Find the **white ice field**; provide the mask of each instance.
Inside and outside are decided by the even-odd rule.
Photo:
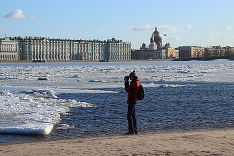
[[[203,62],[199,61],[192,61],[188,62],[125,62],[111,63],[107,62],[103,63],[0,63],[0,133],[21,134],[49,134],[52,130],[55,124],[60,121],[60,114],[68,112],[71,107],[96,107],[95,103],[88,103],[81,101],[59,99],[56,94],[63,93],[100,93],[113,92],[101,90],[101,88],[115,88],[123,87],[123,77],[127,75],[132,71],[135,70],[144,87],[159,87],[162,85],[156,82],[165,82],[163,87],[171,86],[176,87],[180,84],[166,82],[224,82],[234,83],[234,61],[207,61]],[[44,80],[37,80],[40,78]]]

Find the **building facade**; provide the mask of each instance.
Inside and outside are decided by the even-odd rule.
[[[178,50],[173,47],[172,48],[168,42],[162,49],[162,59],[178,59],[179,57],[179,50]]]
[[[186,60],[187,59],[195,59],[204,58],[204,49],[205,49],[204,47],[196,46],[180,46],[179,48],[178,46],[179,52],[179,58],[182,59]]]
[[[227,49],[226,47],[216,46],[211,46],[213,47],[205,48],[205,52],[204,57],[209,59],[216,58],[222,58],[228,55],[227,54],[226,55]]]
[[[153,50],[147,49],[148,50],[141,49],[139,50],[133,50],[131,56],[132,59],[135,60],[149,60],[162,59],[162,52],[157,50]]]
[[[146,45],[144,42],[140,48],[140,50],[133,50],[131,55],[133,60],[152,60],[169,59],[178,59],[179,57],[179,51],[174,48],[171,47],[169,43],[162,47],[162,37],[161,37],[159,32],[157,31],[157,27],[155,27],[155,31],[152,34],[150,39],[150,43],[149,47],[146,47]]]
[[[110,61],[131,60],[131,43],[122,42],[122,40],[116,40],[113,38],[109,40],[104,41],[94,40],[72,40],[56,39],[52,39],[41,37],[28,37],[24,38],[17,38],[19,43],[20,55],[21,60],[40,61],[56,61],[79,60],[102,61]]]
[[[17,61],[19,58],[19,53],[18,42],[14,40],[10,40],[9,38],[4,38],[6,39],[0,39],[0,60],[4,60],[8,61],[6,60]]]
[[[70,48],[72,44],[70,41],[66,40],[51,39],[41,38],[34,38],[26,37],[26,38],[18,40],[19,44],[21,61],[22,60],[38,61],[55,60],[70,60]]]
[[[110,40],[108,40],[104,42],[104,60],[111,61],[127,60],[131,60],[131,44],[129,43],[122,42],[122,40],[116,40],[113,38]]]
[[[234,58],[234,47],[231,47],[227,46],[226,49],[226,57],[228,57],[228,58],[233,60]]]

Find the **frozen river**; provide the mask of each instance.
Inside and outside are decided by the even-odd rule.
[[[69,138],[80,136],[118,135],[127,131],[126,108],[127,110],[126,101],[127,95],[124,90],[124,86],[123,77],[135,70],[141,82],[146,90],[146,98],[137,105],[137,113],[139,133],[151,133],[165,131],[218,128],[234,128],[234,97],[233,93],[234,89],[234,61],[200,61],[178,62],[124,62],[82,63],[0,63],[0,70],[0,143],[15,142],[20,142],[44,139]],[[44,136],[26,135],[21,134],[41,134]]]

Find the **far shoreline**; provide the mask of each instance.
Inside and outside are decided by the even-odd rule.
[[[212,59],[206,60],[198,59],[182,60],[165,59],[161,60],[163,59],[158,60],[160,59],[154,59],[156,60],[151,59],[153,60],[127,60],[111,61],[102,61],[86,60],[57,60],[41,61],[35,61],[19,60],[16,61],[12,60],[0,60],[0,63],[36,63],[34,64],[39,63],[77,63],[75,62],[80,63],[99,63],[97,62],[103,63],[107,62],[111,63],[118,62],[171,62],[169,61],[174,62],[174,61],[181,62],[199,61],[203,62],[204,60],[204,62],[211,61],[234,61],[233,59]]]

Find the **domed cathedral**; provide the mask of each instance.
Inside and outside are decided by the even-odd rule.
[[[155,29],[155,30],[152,34],[151,38],[150,39],[150,43],[149,48],[152,50],[160,50],[162,47],[162,37],[161,37],[159,32],[158,31],[156,26]]]
[[[168,43],[167,42],[165,46],[162,46],[162,36],[161,38],[159,31],[158,33],[157,27],[155,27],[155,31],[153,32],[151,37],[150,39],[150,43],[149,47],[146,47],[146,45],[144,42],[140,48],[140,50],[133,50],[131,53],[131,58],[134,60],[158,60],[167,59],[171,60],[179,58],[179,50],[178,50],[174,48]]]

